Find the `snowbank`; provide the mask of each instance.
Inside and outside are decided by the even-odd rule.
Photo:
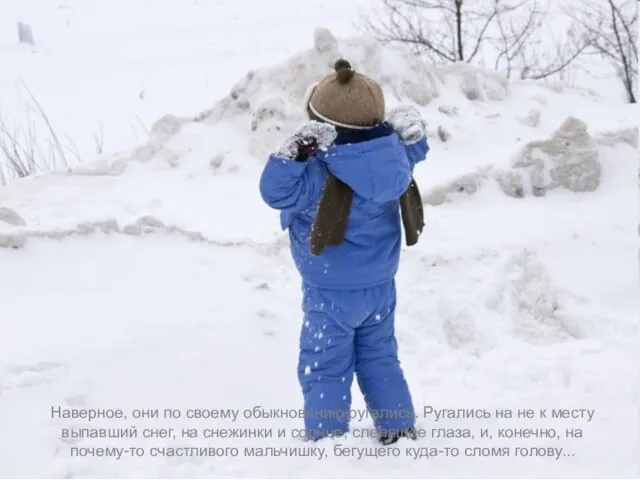
[[[356,70],[375,78],[383,85],[389,109],[399,102],[410,102],[420,107],[426,106],[439,97],[443,89],[458,91],[461,96],[469,100],[504,100],[508,94],[508,81],[504,76],[464,64],[457,64],[437,69],[421,61],[404,48],[391,46],[384,46],[368,38],[354,38],[338,39],[326,28],[317,28],[314,34],[314,47],[272,67],[266,67],[250,72],[234,86],[228,97],[220,101],[211,109],[203,112],[196,117],[197,121],[214,123],[230,117],[247,115],[250,119],[250,150],[253,155],[263,159],[273,148],[274,142],[278,142],[294,127],[305,120],[306,115],[302,107],[307,88],[310,84],[319,80],[332,71],[335,61],[340,58],[347,58]]]
[[[441,96],[442,89],[457,91],[462,98],[475,101],[504,100],[509,92],[509,84],[506,78],[498,73],[480,69],[463,63],[440,68],[433,67],[419,60],[406,49],[400,47],[384,46],[371,39],[361,37],[338,39],[326,28],[317,28],[314,33],[314,47],[298,54],[276,65],[249,71],[244,78],[239,80],[228,95],[192,118],[182,118],[169,114],[158,120],[151,129],[151,141],[132,152],[132,159],[145,161],[159,153],[168,139],[178,133],[183,125],[198,121],[211,126],[226,121],[233,122],[247,134],[250,153],[259,158],[265,158],[286,134],[306,118],[302,105],[307,88],[310,84],[319,80],[332,71],[335,60],[346,57],[357,70],[376,78],[383,86],[389,108],[400,102],[411,102],[422,108]],[[451,114],[445,106],[440,106],[442,113]]]
[[[476,171],[462,176],[443,186],[438,186],[423,194],[425,203],[435,206],[451,201],[459,194],[473,195],[489,182],[497,182],[502,192],[510,197],[517,198],[528,196],[543,196],[553,189],[562,188],[576,193],[593,192],[600,186],[603,166],[603,162],[614,162],[619,160],[608,156],[606,147],[626,146],[629,156],[638,146],[638,129],[628,128],[612,132],[604,132],[593,136],[589,134],[587,124],[583,121],[574,117],[568,117],[558,128],[549,139],[528,142],[515,156],[510,168],[497,168],[491,165],[484,166]]]
[[[86,166],[74,169],[74,173],[120,175],[130,160],[145,162],[155,158],[164,160],[173,166],[180,154],[171,150],[168,144],[186,125],[201,124],[212,128],[211,135],[215,135],[216,127],[226,123],[246,136],[246,149],[254,158],[265,159],[285,136],[306,118],[302,105],[308,86],[332,71],[334,62],[341,57],[349,59],[356,69],[379,80],[383,87],[389,109],[399,103],[414,103],[418,108],[431,107],[425,113],[428,123],[428,132],[432,143],[438,140],[444,144],[456,139],[455,123],[461,115],[458,104],[508,101],[513,88],[531,87],[532,82],[510,82],[500,73],[480,69],[464,63],[435,67],[422,62],[402,47],[383,46],[368,38],[337,38],[326,28],[318,28],[314,33],[314,46],[278,64],[250,71],[234,85],[230,93],[212,106],[191,118],[180,117],[170,114],[163,116],[152,127],[149,141],[132,151]],[[513,163],[514,172],[502,172],[498,180],[506,194],[520,197],[527,185],[535,194],[560,186],[575,190],[596,188],[598,181],[597,160],[583,121],[568,114],[551,139],[542,143],[533,142],[525,147],[520,160]],[[532,130],[540,125],[543,114],[540,108],[530,108],[521,115],[515,115],[513,119]],[[637,129],[627,129],[614,132],[605,138],[612,142],[620,141],[637,143]],[[218,151],[211,153],[211,166],[219,165],[224,159],[225,146],[218,145]],[[477,184],[465,175],[455,181],[455,186],[439,188],[460,190],[460,185]],[[546,166],[540,155],[551,156],[555,165]],[[549,101],[541,94],[531,96],[544,105]],[[568,140],[571,144],[571,154],[563,153]],[[486,117],[491,120],[501,116],[497,113],[489,113]],[[468,174],[480,181],[482,177],[471,170]],[[441,100],[435,107],[436,116],[431,108],[435,100]],[[591,160],[574,158],[591,154]],[[576,181],[577,168],[582,179]],[[433,196],[440,197],[442,193],[433,192]]]

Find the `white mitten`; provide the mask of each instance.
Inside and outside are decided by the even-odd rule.
[[[318,150],[326,151],[333,143],[337,136],[337,132],[334,126],[329,124],[316,121],[310,121],[296,130],[291,136],[287,138],[277,150],[276,155],[283,158],[302,161],[312,155]]]
[[[417,142],[425,136],[426,132],[426,123],[417,109],[410,105],[405,105],[394,108],[389,112],[388,121],[399,135],[405,144],[409,145]]]

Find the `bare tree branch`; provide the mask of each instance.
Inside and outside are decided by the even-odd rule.
[[[533,0],[527,4],[529,7],[526,17],[517,11],[519,18],[524,18],[523,22],[516,24],[515,18],[507,18],[503,15],[498,15],[496,20],[499,34],[494,37],[491,41],[497,52],[494,69],[505,71],[507,77],[511,77],[514,66],[513,66],[515,59],[523,56],[522,54],[526,46],[531,47],[533,44],[532,37],[540,27],[542,21],[545,17],[546,13],[538,8],[537,1]],[[531,66],[525,64],[519,66],[521,73],[521,77],[531,70]],[[514,11],[528,3],[524,0],[521,4],[513,8]]]
[[[483,43],[485,35],[487,30],[498,14],[498,8],[499,0],[494,0],[494,6],[491,12],[487,15],[483,25],[480,30],[475,39],[475,46],[468,58],[469,63],[475,58]],[[462,43],[461,38],[458,42]]]
[[[462,61],[482,66],[493,65],[495,70],[502,71],[509,77],[516,75],[521,78],[545,78],[563,73],[584,51],[588,42],[571,40],[565,45],[549,45],[549,36],[542,33],[542,25],[547,13],[539,7],[539,0],[383,0],[382,14],[368,16],[365,22],[365,28],[383,43],[397,43],[406,45],[414,54],[425,57],[436,63],[448,63]]]
[[[426,1],[406,0],[384,0],[383,5],[385,12],[382,19],[371,18],[365,19],[365,28],[385,43],[399,43],[407,45],[413,52],[419,55],[426,54],[436,60],[448,62],[455,62],[457,58],[456,48],[447,47],[445,40],[449,35],[442,34],[437,28],[430,28],[435,24],[452,24],[445,21],[447,16],[455,15],[455,11],[447,5],[452,4],[452,0],[440,0],[440,3],[432,4]],[[440,22],[422,21],[421,14],[423,10],[435,11],[435,18]]]
[[[638,39],[638,8],[635,0],[606,0],[606,2],[585,2],[584,7],[578,10],[571,10],[570,5],[565,7],[568,14],[572,16],[581,29],[581,35],[587,40],[595,53],[607,60],[616,71],[624,89],[627,100],[631,103],[637,103],[638,49],[637,43]]]
[[[631,104],[636,102],[634,95],[632,81],[632,75],[631,71],[633,67],[631,65],[632,60],[627,54],[625,41],[628,41],[628,37],[624,40],[620,29],[624,29],[625,32],[629,32],[630,30],[625,23],[626,19],[622,16],[620,11],[617,6],[613,3],[613,0],[608,0],[610,9],[612,29],[614,34],[617,48],[620,56],[621,64],[619,68],[623,71],[622,76],[622,80],[628,93]],[[621,28],[620,24],[624,25]]]

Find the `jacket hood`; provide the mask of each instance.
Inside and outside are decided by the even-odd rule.
[[[401,197],[409,186],[411,174],[411,166],[403,143],[396,132],[386,135],[356,143],[340,143],[329,148],[322,159],[327,165],[329,172],[351,187],[357,195],[365,199],[380,203],[396,200]]]

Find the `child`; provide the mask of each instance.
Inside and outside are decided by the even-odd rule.
[[[335,65],[336,71],[311,87],[305,100],[310,122],[300,128],[269,158],[260,180],[261,196],[268,205],[279,210],[283,230],[289,229],[292,256],[302,278],[304,319],[301,332],[298,376],[304,397],[306,438],[314,440],[347,432],[350,417],[352,379],[355,374],[382,444],[392,444],[402,437],[416,438],[414,409],[411,396],[399,361],[394,329],[396,298],[395,276],[398,269],[403,223],[408,246],[415,244],[423,227],[422,204],[412,173],[414,165],[424,159],[429,149],[425,135],[425,124],[417,111],[410,107],[399,107],[390,113],[389,120],[385,122],[385,104],[382,89],[374,80],[354,71],[346,60],[339,60]]]

